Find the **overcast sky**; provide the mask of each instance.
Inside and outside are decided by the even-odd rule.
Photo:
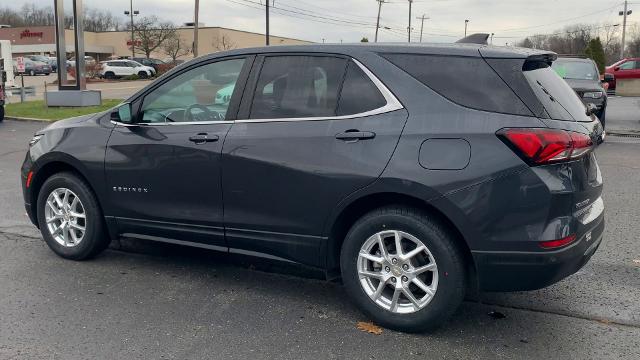
[[[550,33],[567,25],[579,23],[621,23],[622,18],[617,13],[622,9],[621,0],[413,0],[412,26],[415,32],[411,39],[418,41],[421,21],[414,18],[425,14],[429,17],[424,26],[424,41],[450,42],[464,35],[464,20],[469,19],[469,33],[478,32],[496,33],[494,43],[499,44],[510,43],[532,33]],[[376,0],[275,0],[275,8],[271,14],[271,34],[319,42],[324,38],[328,42],[355,42],[366,36],[373,42],[378,7]],[[265,25],[264,7],[260,5],[261,0],[200,0],[200,21],[207,26],[218,26],[263,33]],[[153,14],[178,24],[193,20],[193,0],[133,0],[134,10],[139,10],[142,16]],[[392,28],[379,31],[379,41],[406,41],[409,4],[408,0],[386,0],[382,7],[381,26]],[[122,21],[128,21],[122,11],[129,8],[129,0],[83,0],[86,7],[107,9],[122,17]],[[629,7],[638,11],[628,19],[633,23],[640,15],[640,1]],[[53,6],[53,0],[25,0],[43,6]],[[24,1],[13,1],[14,6],[19,7]],[[65,0],[65,4],[71,4],[71,0]]]

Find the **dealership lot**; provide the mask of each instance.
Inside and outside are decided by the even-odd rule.
[[[42,124],[8,121],[0,125],[0,293],[0,358],[86,358],[89,354],[96,358],[318,358],[466,358],[475,357],[512,359],[549,357],[637,359],[640,355],[637,345],[640,334],[640,244],[637,239],[640,228],[640,139],[612,136],[596,151],[604,178],[607,227],[603,244],[590,262],[575,275],[549,288],[533,292],[506,294],[481,294],[482,303],[470,300],[464,303],[449,324],[432,334],[411,335],[385,330],[379,337],[356,330],[356,322],[366,320],[349,302],[341,285],[318,280],[315,272],[289,265],[236,257],[231,258],[219,253],[128,240],[117,244],[94,261],[73,262],[60,259],[47,248],[24,214],[18,173],[28,139]],[[634,99],[612,97],[608,117],[610,129],[631,129],[639,124]]]

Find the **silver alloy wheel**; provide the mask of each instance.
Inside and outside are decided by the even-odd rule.
[[[86,230],[86,214],[82,203],[77,195],[67,188],[57,188],[50,193],[46,201],[44,211],[47,228],[53,238],[61,245],[67,247],[72,247],[76,246],[83,240]]]
[[[362,246],[360,250],[357,262],[357,268],[361,286],[370,298],[379,306],[394,313],[413,313],[425,307],[433,298],[436,292],[438,284],[438,273],[436,261],[426,245],[414,236],[402,231],[386,230],[377,233],[368,238]]]

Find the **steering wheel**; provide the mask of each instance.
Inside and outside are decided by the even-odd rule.
[[[220,116],[217,112],[212,111],[207,107],[203,105],[199,104],[192,104],[185,110],[185,114],[188,122],[194,121],[194,116],[192,112],[193,109],[197,109],[202,111],[204,113],[205,121],[215,121],[222,120]]]

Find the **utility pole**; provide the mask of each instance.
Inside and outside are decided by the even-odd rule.
[[[465,28],[464,35],[466,38],[467,34],[467,28],[469,21],[467,18],[465,21]]]
[[[415,18],[421,20],[420,40],[421,43],[422,41],[423,35],[424,21],[431,18],[427,17],[426,18],[426,14],[424,14],[420,17]]]
[[[194,35],[193,48],[193,52],[194,58],[198,56],[198,42],[199,20],[199,0],[195,0],[195,4],[194,25]]]
[[[494,33],[491,33],[491,38],[490,43],[492,46],[493,42]]]
[[[269,27],[270,29],[269,22],[269,16],[270,8],[269,1],[271,0],[266,0],[266,8],[265,6],[266,12],[266,25],[265,40],[266,46],[269,46],[270,44],[270,34]]]
[[[374,43],[378,41],[378,33],[380,26],[380,21],[381,9],[382,5],[384,2],[384,0],[376,0],[378,3],[378,11],[376,27]]]
[[[628,10],[628,1],[624,1],[624,10],[623,12],[619,12],[619,16],[623,16],[623,21],[622,38],[621,42],[620,59],[624,58],[625,45],[626,43],[625,38],[626,32],[627,16],[632,14],[632,10]]]
[[[412,4],[413,0],[409,0],[409,16],[408,33],[408,41],[410,44],[411,40],[411,30],[412,10]]]
[[[134,23],[133,19],[134,15],[138,15],[139,11],[138,10],[134,11],[133,8],[132,4],[133,0],[130,0],[130,10],[128,11],[124,11],[125,16],[126,15],[130,15],[131,38],[132,56],[132,58],[135,57],[135,42],[134,27]]]

